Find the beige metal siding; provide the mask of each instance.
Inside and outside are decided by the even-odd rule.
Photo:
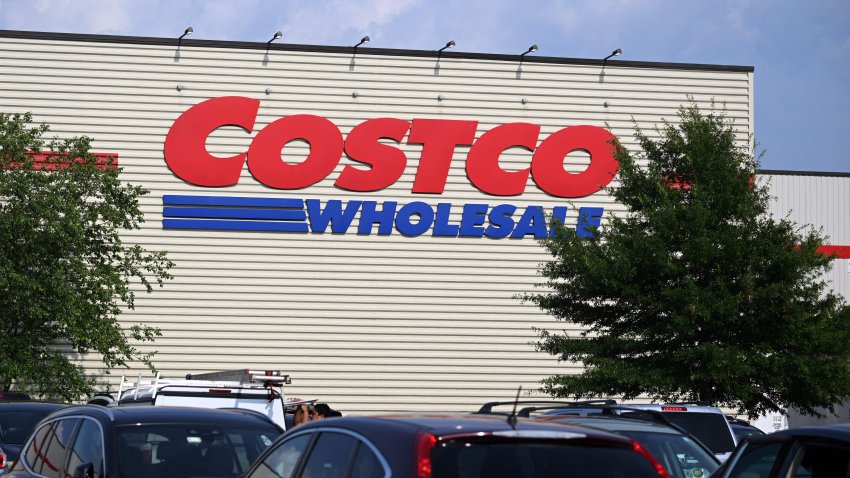
[[[772,174],[759,176],[761,181],[768,181],[773,199],[771,205],[771,213],[778,217],[787,217],[797,224],[817,228],[827,237],[825,244],[840,246],[850,246],[850,176],[827,175]],[[850,259],[834,259],[832,270],[823,277],[830,282],[833,290],[850,301]]]
[[[350,229],[345,235],[171,230],[162,228],[162,199],[165,194],[388,200],[455,203],[453,223],[463,203],[557,206],[602,206],[608,214],[623,211],[605,192],[570,202],[542,193],[530,179],[522,197],[487,197],[468,182],[463,166],[469,147],[457,147],[444,195],[412,195],[411,187],[422,146],[401,144],[409,160],[404,175],[395,185],[376,193],[352,193],[335,188],[332,183],[348,160],[344,157],[330,178],[302,191],[276,191],[257,183],[245,168],[238,186],[210,189],[193,186],[173,176],[163,160],[163,142],[170,125],[185,109],[212,97],[240,95],[262,101],[253,135],[235,128],[221,128],[206,143],[211,154],[227,156],[246,150],[252,136],[270,121],[292,114],[315,114],[329,118],[346,134],[356,124],[375,117],[478,119],[478,135],[505,122],[527,122],[542,125],[540,140],[563,127],[579,124],[606,126],[628,147],[633,149],[632,120],[648,132],[663,119],[675,122],[677,108],[691,97],[704,107],[713,99],[723,104],[740,129],[741,142],[752,133],[752,77],[748,72],[606,66],[530,63],[450,58],[437,59],[407,56],[297,52],[166,46],[0,38],[0,111],[31,112],[61,136],[85,134],[95,138],[94,150],[119,154],[124,179],[152,190],[142,201],[147,221],[142,230],[126,233],[126,239],[154,250],[167,250],[176,264],[174,280],[152,294],[138,297],[135,310],[122,315],[127,324],[142,322],[162,328],[163,337],[141,349],[158,351],[155,362],[166,377],[177,377],[186,373],[246,367],[283,369],[294,376],[289,395],[323,399],[346,413],[403,410],[469,411],[488,400],[512,398],[518,386],[532,391],[545,376],[579,370],[533,350],[534,328],[571,329],[516,299],[516,295],[536,290],[538,265],[549,257],[530,236],[523,240],[357,235]],[[508,171],[527,168],[531,153],[512,148],[500,160]],[[567,167],[579,172],[588,162],[581,154],[570,154]],[[283,153],[304,156],[307,150],[290,144]],[[120,370],[99,377],[115,385]],[[96,360],[83,360],[93,373],[101,373]],[[568,220],[574,224],[577,212],[571,208]]]

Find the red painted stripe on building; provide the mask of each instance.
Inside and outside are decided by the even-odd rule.
[[[61,159],[68,154],[59,154],[51,155],[48,153],[38,153],[30,151],[26,153],[32,157],[34,162],[33,170],[55,170],[59,168],[67,167],[68,162]],[[102,169],[118,167],[118,153],[90,153],[96,157],[95,164]],[[20,167],[19,163],[14,162],[10,164],[11,168]],[[75,158],[75,162],[82,162],[82,158]],[[47,162],[48,157],[53,156],[52,162]]]
[[[850,246],[823,245],[817,249],[818,252],[825,255],[833,255],[837,258],[844,259],[850,259]]]
[[[96,157],[96,165],[103,168],[114,168],[118,167],[118,153],[90,153]],[[33,169],[38,169],[55,170],[58,165],[54,163],[46,163],[49,154],[37,154],[34,152],[27,153],[32,155],[35,164]],[[76,158],[75,162],[82,162],[82,158]],[[62,157],[66,155],[58,155]],[[110,164],[110,158],[112,159]]]

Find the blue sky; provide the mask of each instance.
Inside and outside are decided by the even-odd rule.
[[[148,36],[176,37],[188,26],[194,27],[193,39],[267,41],[275,31],[282,29],[286,43],[353,45],[364,35],[371,35],[370,47],[434,50],[451,39],[457,41],[456,51],[517,54],[536,42],[540,55],[600,59],[616,48],[623,48],[623,60],[746,65],[755,67],[755,139],[766,152],[761,167],[768,169],[850,172],[850,0],[589,0],[585,1],[485,0],[357,0],[0,0],[0,29]]]

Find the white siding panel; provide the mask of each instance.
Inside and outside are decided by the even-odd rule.
[[[152,192],[140,201],[147,219],[141,230],[126,232],[125,239],[153,250],[166,250],[175,262],[174,279],[150,295],[138,294],[136,308],[121,317],[128,326],[139,322],[161,327],[163,334],[154,344],[141,344],[142,351],[158,350],[154,362],[167,378],[187,373],[246,367],[283,369],[294,377],[289,395],[325,400],[346,413],[419,410],[469,411],[490,400],[512,398],[518,386],[533,391],[547,375],[580,371],[580,364],[564,364],[534,350],[535,327],[579,332],[573,324],[557,323],[517,296],[538,290],[538,266],[550,257],[533,239],[490,239],[356,235],[355,224],[345,235],[170,230],[162,227],[163,194],[230,195],[353,200],[449,202],[455,205],[450,219],[457,223],[464,203],[554,206],[571,206],[567,223],[576,223],[576,207],[595,206],[615,214],[623,211],[605,192],[570,201],[545,195],[530,178],[522,197],[496,197],[484,195],[467,181],[464,163],[469,147],[457,147],[443,195],[411,194],[421,145],[400,144],[409,159],[402,178],[389,188],[369,194],[345,192],[332,185],[344,166],[354,163],[345,157],[327,179],[301,191],[275,191],[257,183],[245,168],[237,186],[209,190],[187,184],[172,174],[163,160],[163,141],[172,123],[184,110],[208,98],[232,95],[253,97],[262,101],[253,135],[236,128],[220,128],[206,143],[211,154],[227,156],[246,150],[256,132],[277,118],[302,113],[326,116],[345,133],[364,120],[377,117],[470,119],[479,121],[477,136],[497,125],[525,121],[542,126],[540,140],[563,127],[578,124],[607,126],[626,147],[634,148],[633,119],[651,136],[654,125],[665,119],[675,123],[677,108],[691,97],[702,106],[722,102],[738,127],[742,143],[752,132],[752,75],[744,71],[606,66],[525,62],[451,58],[431,58],[356,54],[252,50],[148,45],[2,38],[0,42],[0,111],[31,112],[61,137],[84,134],[95,138],[94,150],[118,153],[124,180],[145,186]],[[527,168],[532,154],[512,148],[500,160],[508,171]],[[79,358],[104,383],[116,384],[121,370],[106,376],[94,356]],[[569,154],[566,168],[578,172],[588,165],[587,155]],[[309,149],[290,145],[283,150],[286,158],[304,158]],[[136,364],[125,372],[134,377],[140,369]]]
[[[829,245],[842,246],[850,246],[850,175],[784,174],[761,175],[760,180],[769,183],[772,197],[771,212],[776,217],[785,217],[801,226],[818,229],[826,238],[825,243]],[[842,258],[833,260],[833,268],[823,276],[830,283],[833,290],[850,301],[850,260]]]

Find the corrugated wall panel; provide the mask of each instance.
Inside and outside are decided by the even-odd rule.
[[[363,120],[380,117],[469,119],[479,121],[477,137],[498,124],[528,122],[542,126],[540,140],[563,127],[578,124],[607,125],[626,147],[634,147],[633,119],[649,134],[662,119],[677,122],[676,110],[691,97],[704,107],[712,100],[722,103],[738,126],[742,143],[752,132],[752,77],[747,71],[653,67],[600,66],[476,59],[375,55],[290,51],[168,46],[10,38],[0,38],[0,109],[5,112],[31,111],[61,136],[85,134],[95,138],[94,150],[119,154],[124,179],[152,190],[141,202],[147,221],[141,230],[125,233],[125,239],[153,250],[166,250],[175,262],[174,279],[151,295],[139,294],[134,309],[121,316],[126,325],[142,322],[160,327],[164,335],[153,345],[142,344],[142,351],[158,350],[155,363],[165,376],[178,377],[190,372],[249,367],[283,369],[294,376],[289,395],[323,399],[346,413],[415,410],[467,411],[488,400],[512,398],[518,386],[533,391],[547,375],[578,372],[577,364],[563,364],[534,350],[535,327],[580,332],[571,324],[557,323],[517,297],[536,290],[538,265],[550,257],[532,238],[506,239],[384,236],[355,234],[356,225],[346,234],[295,234],[162,229],[163,194],[187,194],[413,202],[454,203],[450,221],[459,222],[462,203],[511,204],[519,208],[569,206],[568,224],[576,224],[576,207],[595,206],[617,214],[624,209],[603,192],[570,201],[543,193],[530,178],[523,196],[490,197],[469,184],[464,165],[469,146],[457,146],[443,195],[411,194],[422,145],[400,144],[409,159],[402,177],[388,189],[366,194],[341,190],[332,185],[346,164],[356,164],[344,157],[327,179],[301,191],[276,191],[259,184],[245,168],[237,186],[209,190],[187,184],[172,174],[162,158],[164,138],[174,120],[189,107],[209,98],[236,95],[262,101],[253,135],[236,128],[220,128],[206,142],[211,154],[229,156],[246,150],[256,132],[276,119],[293,114],[315,114],[329,118],[346,134]],[[513,147],[499,161],[507,171],[527,168],[532,154]],[[80,361],[114,387],[121,370],[103,375],[95,356]],[[586,154],[572,153],[566,159],[568,171],[581,172],[590,161]],[[291,162],[307,156],[308,148],[292,144],[282,152]],[[135,377],[138,366],[125,372]]]
[[[798,225],[812,227],[820,230],[827,238],[825,244],[840,246],[850,246],[850,175],[769,174],[761,176],[760,180],[768,182],[772,196],[771,213],[778,217],[787,217]],[[833,290],[850,301],[850,259],[834,259],[832,270],[825,274],[824,279],[830,282]]]

